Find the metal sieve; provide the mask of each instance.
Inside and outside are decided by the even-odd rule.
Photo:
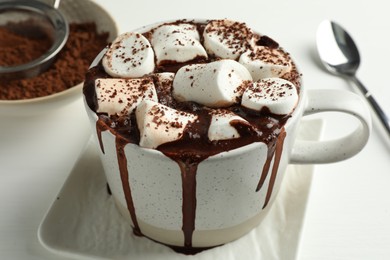
[[[69,27],[67,22],[63,15],[56,9],[60,1],[56,0],[53,6],[34,0],[28,0],[2,1],[0,0],[0,27],[15,30],[15,24],[22,25],[17,28],[18,32],[25,35],[31,34],[31,25],[39,27],[40,31],[45,32],[46,36],[51,40],[52,44],[44,54],[39,57],[25,63],[11,66],[0,66],[0,79],[5,79],[26,78],[35,76],[41,73],[47,69],[53,61],[56,56],[64,46],[68,38],[69,32]],[[26,28],[22,28],[24,24]],[[36,35],[35,35],[35,37],[41,37]],[[0,39],[0,45],[2,40]]]

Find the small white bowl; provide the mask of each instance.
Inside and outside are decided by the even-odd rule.
[[[83,82],[80,83],[66,90],[46,96],[42,97],[20,100],[0,100],[0,115],[5,116],[27,116],[43,114],[62,107],[82,97],[82,92]],[[108,41],[112,41],[118,34],[118,28],[113,18],[101,7],[93,1],[89,0],[67,0],[65,1],[61,1],[59,9],[63,14],[69,23],[74,23],[95,22],[98,33],[105,32],[109,33]],[[49,0],[40,0],[48,4],[52,4],[53,1]]]

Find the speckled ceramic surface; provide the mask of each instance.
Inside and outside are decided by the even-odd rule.
[[[114,202],[114,198],[107,193],[106,181],[98,153],[98,147],[94,142],[90,142],[78,161],[40,226],[38,236],[44,247],[58,254],[85,259],[157,259],[161,260],[170,259],[187,259],[188,256],[176,253],[169,248],[145,238],[135,236],[132,232],[128,222],[120,215]],[[287,169],[279,194],[262,224],[240,239],[222,246],[195,255],[192,259],[204,260],[209,259],[224,259],[228,260],[241,259],[265,259],[272,260],[281,259],[290,260],[295,259],[298,250],[303,221],[311,182],[313,166],[291,165]],[[318,140],[323,125],[321,120],[308,120],[301,123],[298,138],[306,140]]]

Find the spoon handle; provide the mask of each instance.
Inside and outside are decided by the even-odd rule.
[[[362,83],[356,76],[352,76],[351,79],[356,85],[358,88],[363,94],[366,99],[370,104],[376,113],[381,122],[389,135],[390,135],[390,123],[389,119],[385,113],[372,95]]]

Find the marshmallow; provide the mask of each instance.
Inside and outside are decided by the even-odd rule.
[[[286,115],[291,113],[294,109],[298,101],[298,95],[296,87],[290,82],[286,80],[279,78],[266,78],[259,81],[255,82],[244,91],[242,98],[242,106],[255,110],[260,111],[264,108],[268,108],[271,113],[279,115]]]
[[[141,147],[154,149],[162,144],[180,139],[183,136],[184,130],[188,123],[194,122],[197,118],[197,116],[187,112],[179,111],[156,102],[149,100],[143,100],[136,109],[136,113],[137,125],[140,132],[140,142],[139,144]]]
[[[226,110],[219,109],[215,110],[212,110],[211,114],[212,116],[210,125],[208,131],[208,137],[210,141],[226,140],[229,139],[239,138],[240,136],[237,130],[230,124],[234,121],[239,121],[241,123],[249,125],[249,123],[244,119],[230,111]]]
[[[153,72],[155,66],[154,63],[154,52],[149,42],[142,34],[136,33],[124,33],[116,38],[104,56],[102,63],[106,72],[113,77],[133,78],[137,77],[141,77],[149,73]]]
[[[178,70],[173,82],[173,95],[175,99],[182,102],[185,101],[192,101],[211,107],[226,107],[238,102],[245,88],[252,79],[250,74],[244,66],[233,60],[221,60],[205,64],[196,64],[185,66]]]
[[[117,115],[122,116],[130,114],[142,100],[147,99],[157,101],[157,94],[153,82],[151,78],[135,79],[128,79],[104,78],[95,80],[95,89],[97,97],[98,107],[97,112],[102,113],[106,113],[109,115]]]
[[[256,46],[253,50],[249,50],[243,53],[240,57],[239,62],[245,66],[251,74],[254,81],[264,78],[277,77],[281,77],[285,74],[291,71],[292,66],[291,61],[287,53],[283,52],[281,49],[271,48],[264,46]]]
[[[236,60],[239,56],[251,46],[253,45],[254,39],[251,29],[247,27],[245,23],[241,23],[224,19],[226,20],[214,20],[208,23],[205,28],[203,33],[204,41],[204,45],[208,53],[216,55],[218,57],[228,59],[232,59]]]
[[[207,58],[207,54],[205,50],[199,41],[199,34],[195,25],[182,23],[183,24],[173,24],[163,25],[154,30],[152,35],[151,42],[155,51],[156,56],[157,64],[161,64],[165,61],[184,62],[192,60],[199,57],[203,57]]]

